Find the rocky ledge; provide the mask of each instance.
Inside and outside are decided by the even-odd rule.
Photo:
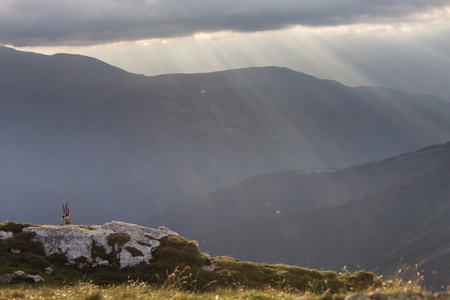
[[[160,239],[169,236],[178,234],[165,227],[154,229],[132,224],[117,221],[113,221],[102,225],[82,226],[77,226],[69,225],[65,226],[45,225],[24,228],[23,232],[32,232],[36,233],[33,241],[41,242],[44,248],[46,256],[48,257],[54,254],[60,254],[65,255],[69,264],[79,264],[80,267],[87,266],[116,265],[121,268],[130,267],[137,265],[144,262],[149,263],[152,258],[152,251],[160,245]]]

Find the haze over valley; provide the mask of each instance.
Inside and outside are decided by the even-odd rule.
[[[450,104],[431,96],[407,94],[383,88],[350,88],[333,81],[320,79],[287,69],[274,67],[241,69],[206,74],[146,76],[134,75],[91,58],[73,55],[56,55],[50,56],[20,52],[3,46],[0,50],[0,63],[5,67],[0,70],[1,94],[1,127],[4,200],[11,204],[1,211],[1,218],[38,222],[57,222],[58,212],[61,202],[70,202],[74,210],[82,212],[76,218],[79,223],[97,223],[116,218],[148,225],[153,217],[172,206],[202,197],[207,193],[259,174],[297,169],[326,168],[339,168],[381,159],[430,145],[450,140]]]

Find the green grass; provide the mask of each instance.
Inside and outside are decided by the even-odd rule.
[[[126,243],[131,240],[131,237],[127,234],[123,233],[119,233],[117,234],[111,234],[107,236],[107,243],[112,247],[116,246],[114,245],[122,246]]]
[[[0,223],[0,231],[4,231],[16,233],[21,232],[23,228],[33,226],[35,226],[29,223],[18,223],[10,221],[5,221],[7,222]]]
[[[144,256],[144,254],[138,249],[134,247],[126,247],[125,249],[134,257],[140,256]]]

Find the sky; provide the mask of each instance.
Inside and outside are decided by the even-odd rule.
[[[370,85],[388,87],[411,93],[426,93],[450,101],[450,0],[330,0],[326,1],[308,0],[98,0],[1,0],[0,5],[0,45],[44,54],[69,53],[91,56],[131,72],[147,75],[175,73],[196,73],[257,66],[276,66],[285,67],[321,78],[335,80],[350,86]]]

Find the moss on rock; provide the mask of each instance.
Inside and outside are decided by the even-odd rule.
[[[125,249],[134,257],[140,256],[144,256],[144,254],[138,249],[134,247],[126,247]]]
[[[115,247],[113,246],[117,245],[120,247],[131,240],[131,237],[127,234],[123,233],[119,233],[117,234],[111,234],[107,236],[107,242],[111,247]]]

